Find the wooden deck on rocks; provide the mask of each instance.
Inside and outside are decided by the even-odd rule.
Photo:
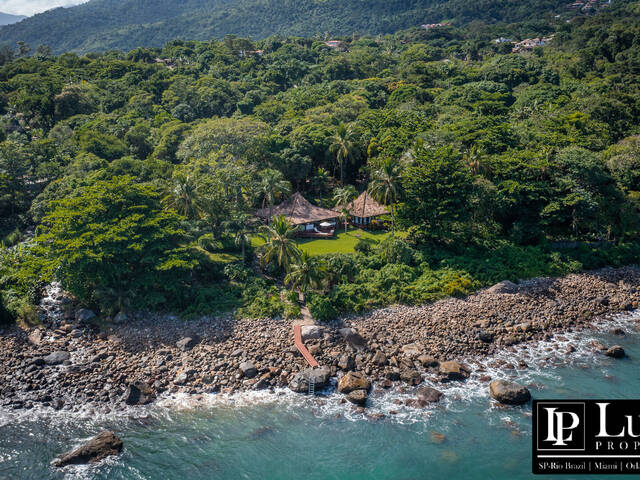
[[[319,365],[318,363],[305,346],[302,341],[301,332],[301,327],[298,323],[293,325],[294,335],[294,343],[297,348],[310,366],[314,368],[318,367]]]

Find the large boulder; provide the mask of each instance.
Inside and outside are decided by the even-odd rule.
[[[343,370],[345,371],[352,370],[355,368],[355,362],[354,357],[346,353],[342,355],[338,361],[338,367]]]
[[[613,358],[619,359],[624,358],[626,354],[625,353],[624,348],[618,345],[614,345],[606,350],[605,355],[606,355]]]
[[[143,405],[151,403],[156,399],[156,395],[153,389],[145,382],[138,381],[129,385],[124,396],[124,402],[128,405]]]
[[[316,325],[303,325],[300,327],[301,331],[301,338],[303,342],[310,340],[317,339],[321,339],[324,334],[324,328]]]
[[[418,385],[423,381],[422,376],[417,370],[413,369],[405,369],[400,372],[400,379],[405,382],[411,385]]]
[[[253,378],[258,375],[258,371],[257,369],[253,363],[249,361],[247,361],[240,364],[239,367],[245,377],[249,378]]]
[[[195,336],[191,337],[185,337],[180,340],[176,342],[176,345],[180,350],[185,351],[191,350],[193,348],[199,343],[199,338]]]
[[[70,359],[70,354],[65,351],[56,351],[44,357],[44,362],[48,365],[58,365]]]
[[[368,391],[365,389],[358,389],[350,392],[346,397],[347,400],[352,403],[359,406],[365,406],[368,398]]]
[[[419,388],[417,392],[417,398],[422,401],[430,403],[434,403],[439,402],[444,395],[442,392],[432,387],[426,386],[422,386],[424,387]]]
[[[293,391],[299,393],[306,393],[309,387],[309,383],[312,382],[315,384],[315,391],[319,390],[327,386],[330,376],[330,369],[326,367],[320,367],[316,368],[308,368],[296,374],[289,384],[289,388]]]
[[[489,389],[491,397],[501,403],[511,405],[517,405],[526,403],[531,399],[531,395],[529,391],[526,387],[510,381],[504,380],[495,380],[490,383]]]
[[[104,431],[93,438],[77,449],[63,454],[54,462],[54,466],[59,467],[63,467],[67,465],[74,465],[96,463],[109,456],[118,455],[121,451],[123,447],[123,442],[112,432],[108,431]]]
[[[442,381],[463,380],[469,377],[470,373],[469,369],[465,366],[456,361],[448,361],[439,363],[439,369],[438,371]]]
[[[92,310],[88,309],[81,309],[76,312],[75,317],[76,321],[82,323],[86,322],[96,317],[95,313]]]
[[[339,393],[347,394],[355,390],[364,390],[368,391],[371,387],[371,383],[362,373],[358,372],[348,372],[339,380],[337,389]]]
[[[494,285],[486,290],[487,293],[502,294],[513,294],[517,292],[518,286],[514,283],[508,280],[505,280]]]

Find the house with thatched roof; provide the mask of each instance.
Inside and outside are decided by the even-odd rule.
[[[390,213],[387,208],[379,203],[365,190],[359,197],[346,205],[346,207],[352,219],[352,223],[359,226],[365,226],[370,224],[373,219],[382,215],[386,215]],[[341,211],[343,207],[337,207],[336,211]]]
[[[297,191],[289,199],[274,207],[270,211],[269,207],[261,209],[256,212],[256,216],[266,220],[270,217],[284,216],[288,222],[295,226],[299,227],[302,236],[332,236],[334,232],[338,213],[332,210],[319,207],[312,204],[307,200]]]

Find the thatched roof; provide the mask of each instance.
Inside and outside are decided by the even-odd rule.
[[[291,224],[296,225],[317,222],[324,220],[333,219],[339,215],[334,211],[315,206],[306,200],[300,193],[296,192],[293,196],[279,205],[273,207],[272,213],[273,217],[283,215]],[[265,219],[269,217],[269,207],[256,211],[256,216]]]
[[[370,196],[368,192],[364,191],[357,199],[347,204],[346,208],[348,209],[350,215],[362,218],[373,217],[388,214],[390,214],[386,207],[380,204]],[[342,207],[336,207],[336,211],[341,211]]]

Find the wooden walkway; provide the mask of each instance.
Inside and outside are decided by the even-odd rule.
[[[294,324],[293,328],[294,330],[294,343],[297,348],[310,366],[314,368],[318,367],[319,365],[318,363],[308,350],[302,341],[301,332],[301,326],[298,324]]]

